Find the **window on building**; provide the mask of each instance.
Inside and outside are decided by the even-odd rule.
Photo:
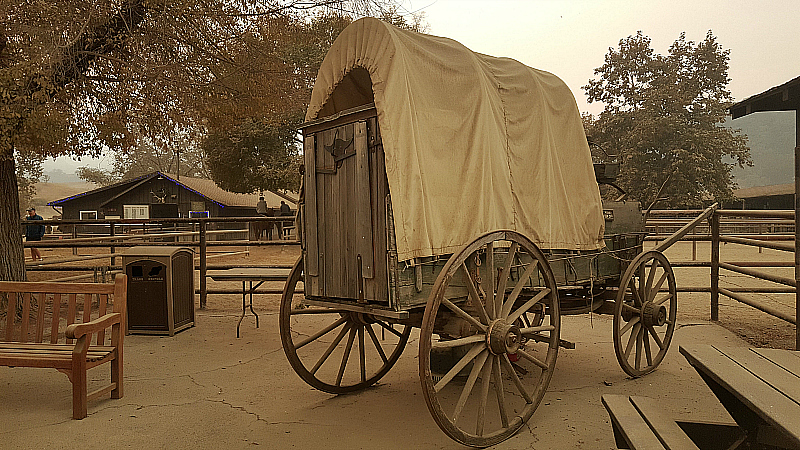
[[[80,220],[97,220],[98,216],[96,211],[81,211],[80,210],[79,215]]]
[[[124,219],[149,219],[149,209],[148,205],[124,205],[123,208]]]

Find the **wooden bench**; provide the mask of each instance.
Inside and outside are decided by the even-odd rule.
[[[54,368],[66,374],[73,385],[73,419],[86,418],[88,401],[110,393],[112,398],[121,398],[123,394],[123,347],[127,293],[126,275],[117,275],[114,284],[29,282],[14,282],[0,281],[0,366]],[[87,388],[87,370],[108,362],[111,366],[110,384],[88,394]]]
[[[690,450],[702,449],[706,450],[736,448],[737,444],[742,442],[743,434],[736,424],[704,422],[682,422],[673,420],[667,416],[655,400],[647,397],[616,395],[602,395],[602,401],[610,416],[616,443],[618,449],[645,450],[681,449]]]

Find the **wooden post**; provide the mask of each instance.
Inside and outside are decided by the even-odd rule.
[[[693,238],[692,243],[692,260],[696,262],[697,250],[697,240]],[[697,236],[697,232],[696,226],[692,231],[693,236]]]
[[[711,228],[711,259],[710,263],[711,269],[711,320],[715,321],[719,319],[719,268],[720,234],[720,216],[716,212],[709,217],[709,224]]]
[[[206,260],[207,256],[206,247],[206,222],[204,218],[199,218],[200,261],[200,308],[203,309],[206,307],[207,296],[206,273]]]
[[[796,286],[800,286],[800,251],[800,233],[797,226],[800,222],[800,196],[797,195],[800,190],[800,135],[796,135],[795,160],[795,255],[795,278]],[[795,349],[800,350],[800,322],[800,289],[795,293],[795,308],[795,318],[796,338]],[[800,133],[800,111],[796,111],[796,130]]]
[[[115,236],[115,223],[112,222],[110,225],[110,236],[113,237]],[[113,255],[115,253],[115,247],[112,245],[110,248],[110,253]],[[113,256],[111,258],[111,266],[115,266],[115,257]],[[113,245],[113,240],[112,243]]]
[[[78,225],[77,224],[73,224],[72,229],[72,237],[73,239],[77,239],[77,229]],[[72,251],[73,251],[73,255],[77,255],[77,246],[73,246]]]

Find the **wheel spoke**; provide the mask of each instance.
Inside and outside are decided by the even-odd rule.
[[[635,365],[635,369],[640,370],[641,365],[643,333],[643,327],[640,326],[636,335],[636,342]]]
[[[521,349],[518,349],[516,353],[520,356],[536,365],[546,371],[550,368],[543,362],[538,359],[532,355]]]
[[[486,325],[482,324],[475,318],[444,297],[441,301],[442,305],[446,306],[449,309],[454,313],[474,326],[480,330],[485,333],[487,329]]]
[[[636,308],[626,303],[623,303],[623,306],[622,306],[624,310],[628,310],[635,314],[640,315],[641,313],[641,309]]]
[[[505,367],[518,391],[528,404],[533,403],[533,400],[524,387],[519,377],[513,367],[506,353],[500,357],[501,364]]]
[[[624,354],[626,360],[629,358],[631,350],[635,341],[637,340],[638,333],[641,326],[641,324],[637,323],[633,326],[633,330],[628,340],[626,348]]]
[[[331,331],[347,321],[347,317],[341,317],[336,321],[319,331],[313,335],[303,340],[296,345],[295,346],[295,351],[310,343]]]
[[[479,354],[474,363],[458,401],[454,410],[452,422],[457,423],[461,413],[480,373],[484,365],[489,354],[488,350],[485,350]]]
[[[658,335],[655,330],[652,326],[647,327],[647,328],[650,334],[660,349],[662,350],[664,349],[664,345],[661,339]]]
[[[636,316],[638,317],[633,317],[631,321],[626,324],[620,331],[619,334],[620,338],[626,334],[628,330],[629,330],[635,325],[637,325],[640,320],[640,317]]]
[[[480,400],[477,419],[476,434],[479,436],[483,436],[485,421],[485,415],[490,384],[491,367],[494,363],[490,362],[484,365],[481,377],[482,381],[480,396]]]
[[[490,321],[485,308],[467,268],[465,263],[462,263],[461,267],[464,278],[465,283],[467,284],[469,296],[473,305],[475,305],[478,312],[483,323],[488,324]]]
[[[505,295],[505,291],[511,268],[511,266],[515,257],[519,246],[517,242],[513,242],[506,258],[504,266],[500,275],[500,279],[498,284],[496,298],[496,307],[497,317],[504,317],[503,312],[505,306],[503,302]]]
[[[443,349],[457,347],[470,344],[481,342],[485,342],[486,336],[481,334],[477,334],[471,336],[455,339],[443,341],[432,342],[431,348],[436,349]]]
[[[347,343],[342,359],[336,381],[336,386],[341,386],[341,383],[352,346],[355,338],[356,332],[355,325],[350,330]]]
[[[652,283],[656,273],[659,264],[657,259],[653,259],[652,262],[645,287],[645,292],[650,292],[650,291],[652,287]]]
[[[650,343],[650,339],[646,328],[643,328],[642,333],[642,338],[644,346],[645,353],[647,365],[649,368],[653,363],[651,350]]]
[[[666,301],[674,297],[673,296],[670,292],[660,299],[653,302],[656,306],[663,304]]]
[[[366,382],[366,365],[365,350],[364,327],[359,325],[358,330],[359,356],[359,360],[361,372],[361,382]]]
[[[489,289],[487,295],[487,305],[489,312],[490,318],[494,319],[498,317],[498,308],[495,306],[496,302],[496,275],[494,271],[494,249],[493,242],[486,243],[486,259],[489,275]]]
[[[501,371],[500,356],[492,357],[492,370],[494,381],[494,386],[495,394],[497,398],[502,427],[507,429],[508,425],[508,418],[504,393],[503,388],[502,375]]]
[[[636,285],[635,278],[633,277],[632,276],[629,282],[629,287],[633,295],[634,302],[637,306],[641,307],[643,304],[643,302],[640,294],[639,289]]]
[[[399,337],[402,338],[403,334],[392,327],[383,322],[383,321],[378,320],[374,322],[376,323],[380,326],[386,330]]]
[[[532,327],[528,327],[520,329],[521,334],[524,336],[528,335],[535,334],[542,331],[554,331],[555,327],[551,325],[541,325],[543,326]]]
[[[529,310],[535,304],[545,297],[550,294],[551,290],[547,288],[541,291],[515,311],[509,315],[506,319],[508,323],[512,323],[517,320],[520,316]]]
[[[344,336],[351,328],[351,324],[346,324],[324,352],[316,363],[309,372],[314,375],[324,363],[336,347],[340,343]]]
[[[370,337],[384,364],[388,363],[388,358],[387,358],[381,345],[373,329],[371,324],[365,327]]]
[[[446,386],[455,376],[484,350],[485,350],[485,345],[479,344],[474,346],[452,367],[434,387],[434,391],[438,392]]]
[[[659,280],[653,287],[651,291],[648,291],[648,296],[647,300],[652,301],[655,297],[659,291],[664,282],[667,278],[669,273],[665,271],[662,275]]]
[[[528,265],[523,275],[518,281],[505,303],[501,312],[503,317],[507,317],[522,290],[538,266],[538,260],[535,260]]]

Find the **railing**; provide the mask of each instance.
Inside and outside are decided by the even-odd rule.
[[[194,266],[200,273],[200,288],[195,292],[200,294],[200,308],[206,308],[208,293],[235,293],[227,290],[217,290],[210,292],[207,286],[207,269],[229,269],[229,265],[209,266],[208,259],[219,256],[227,256],[241,252],[228,252],[216,255],[209,255],[208,247],[239,247],[285,245],[299,245],[298,241],[279,236],[278,240],[252,240],[246,239],[212,240],[208,237],[224,235],[249,234],[253,231],[250,223],[265,223],[271,226],[293,222],[294,218],[287,216],[272,217],[181,218],[147,219],[53,220],[34,221],[21,220],[21,226],[37,225],[54,226],[72,226],[70,234],[61,234],[57,239],[51,234],[41,241],[24,242],[24,248],[72,248],[74,253],[80,248],[110,248],[110,254],[82,256],[51,262],[30,265],[27,270],[66,271],[94,271],[94,274],[71,276],[56,280],[65,281],[91,277],[98,278],[98,272],[102,272],[103,278],[108,274],[116,273],[124,269],[116,264],[116,249],[122,247],[132,247],[142,245],[191,247],[199,252],[199,263]],[[111,264],[107,266],[56,267],[55,264],[96,260],[111,258]],[[249,224],[247,228],[209,230],[211,223],[233,224],[242,223]],[[89,238],[76,232],[79,226],[92,226],[97,233],[91,233]],[[142,234],[116,234],[123,229],[132,230],[142,230]],[[262,227],[255,227],[260,237]],[[164,239],[174,240],[164,243]]]
[[[694,234],[685,236],[682,240],[691,241],[693,246],[692,262],[675,262],[674,267],[710,267],[710,287],[680,287],[679,292],[710,292],[710,315],[712,320],[719,320],[719,300],[720,294],[795,325],[795,348],[800,350],[800,330],[797,325],[800,320],[800,297],[797,292],[798,277],[800,273],[800,265],[795,254],[795,261],[720,261],[720,243],[731,243],[758,248],[760,253],[763,248],[795,253],[796,242],[794,211],[760,210],[717,210],[708,220],[708,225],[696,227]],[[651,234],[647,239],[653,241],[660,241],[666,238],[666,234],[685,224],[691,216],[700,211],[653,211],[646,225]],[[775,286],[757,287],[722,288],[719,284],[720,269],[770,282]],[[749,295],[757,293],[795,294],[795,313],[790,314]],[[709,262],[696,262],[696,244],[699,240],[711,242],[711,253]],[[760,268],[795,267],[795,277],[791,278],[769,273]]]

